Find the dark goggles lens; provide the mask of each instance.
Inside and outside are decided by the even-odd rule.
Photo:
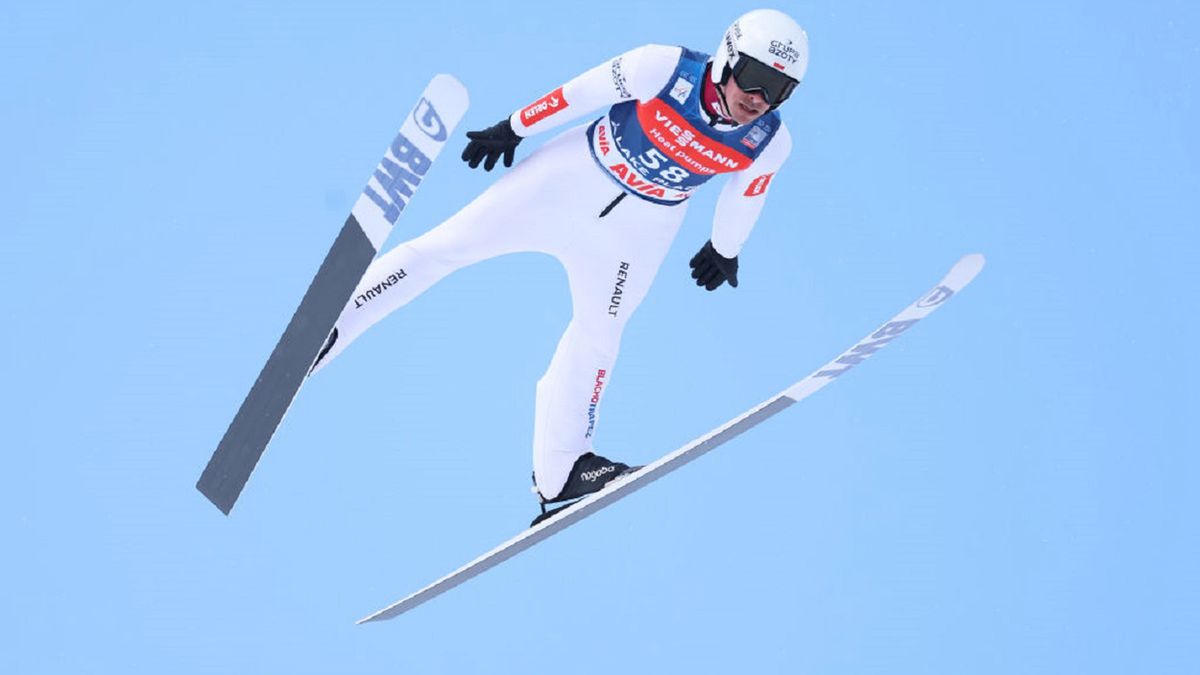
[[[797,81],[777,70],[744,54],[739,54],[738,63],[732,68],[732,76],[735,80],[739,88],[748,93],[758,92],[764,97],[769,105],[776,106],[780,104],[789,97],[797,85]]]

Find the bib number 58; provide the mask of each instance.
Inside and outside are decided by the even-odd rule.
[[[655,170],[659,169],[668,160],[657,148],[652,148],[641,155],[640,159],[642,164],[648,169]],[[664,180],[672,182],[678,182],[683,180],[690,176],[689,172],[679,165],[675,165],[659,171],[659,176]]]

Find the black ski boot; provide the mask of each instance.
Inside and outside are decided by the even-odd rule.
[[[641,466],[631,467],[624,463],[611,460],[590,452],[577,459],[559,495],[549,500],[538,492],[542,513],[531,523],[531,527],[551,517],[566,508],[579,499],[600,490],[614,479],[637,471]],[[547,511],[546,505],[569,502],[561,506]]]

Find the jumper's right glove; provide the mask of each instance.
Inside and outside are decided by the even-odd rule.
[[[691,277],[695,279],[698,286],[703,286],[709,291],[713,291],[726,281],[735,289],[738,285],[737,275],[738,267],[738,257],[727,258],[716,252],[710,239],[693,257],[689,263],[692,270]]]
[[[461,157],[473,169],[479,166],[480,162],[486,158],[484,169],[489,172],[493,169],[499,158],[503,155],[505,167],[511,167],[516,147],[523,139],[513,131],[509,118],[505,118],[501,122],[480,131],[471,131],[466,134],[470,141],[464,150]]]

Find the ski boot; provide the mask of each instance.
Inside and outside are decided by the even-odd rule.
[[[630,474],[644,467],[641,466],[632,467],[623,463],[607,459],[589,451],[577,459],[560,493],[552,499],[545,498],[536,488],[536,478],[534,491],[538,496],[542,513],[532,521],[531,527],[535,526],[565,509],[580,499],[601,489],[616,478]],[[547,510],[547,505],[562,504],[561,506]]]

